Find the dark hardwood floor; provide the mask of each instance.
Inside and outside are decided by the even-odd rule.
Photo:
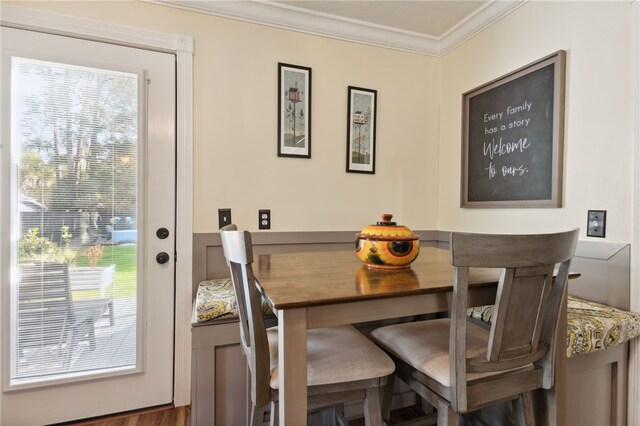
[[[58,424],[57,426],[190,426],[190,406],[176,407],[164,406],[149,409],[81,421]],[[391,416],[392,425],[399,422],[405,422],[423,416],[424,414],[419,406],[413,406],[392,411]],[[364,418],[349,421],[350,426],[365,426]],[[231,426],[243,426],[241,425],[228,425]]]
[[[190,426],[190,406],[175,407],[169,406],[163,406],[143,410],[86,420],[78,422],[62,423],[57,426],[69,425],[78,426]]]
[[[406,407],[394,410],[391,411],[390,418],[391,424],[404,423],[408,422],[412,420],[419,419],[423,418],[425,415],[419,404],[414,406]],[[365,426],[364,418],[360,418],[349,421],[349,426]]]

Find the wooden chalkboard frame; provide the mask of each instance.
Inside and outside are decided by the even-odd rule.
[[[566,53],[563,49],[467,92],[463,94],[462,110],[462,162],[461,185],[461,207],[466,208],[557,208],[562,207],[564,132],[565,81]],[[483,199],[469,199],[469,186],[475,183],[469,181],[469,148],[471,143],[483,143],[473,138],[470,134],[470,102],[474,97],[484,94],[522,77],[526,78],[532,73],[553,64],[553,113],[545,125],[551,126],[552,136],[551,141],[544,141],[552,144],[551,151],[550,197],[542,199],[502,199],[498,200],[488,196]],[[523,197],[521,190],[518,196]],[[547,175],[545,182],[549,179]]]

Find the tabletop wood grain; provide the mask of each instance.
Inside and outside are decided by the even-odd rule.
[[[418,257],[408,268],[392,270],[368,269],[357,257],[355,251],[312,252],[263,255],[258,256],[254,265],[254,272],[269,303],[276,309],[289,309],[373,299],[405,296],[415,294],[450,292],[453,286],[454,270],[450,263],[448,250],[431,247],[423,247]],[[475,268],[471,270],[470,287],[485,286],[495,286],[499,276],[499,270]]]

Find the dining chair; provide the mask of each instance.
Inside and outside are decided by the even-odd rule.
[[[437,425],[458,425],[460,415],[501,402],[513,401],[519,424],[534,425],[532,391],[540,388],[549,389],[554,385],[555,337],[561,304],[566,303],[566,286],[570,262],[574,254],[578,233],[578,229],[562,233],[530,235],[499,235],[452,233],[450,239],[451,262],[455,269],[454,288],[450,318],[446,318],[394,325],[378,328],[372,332],[373,339],[391,355],[396,363],[396,374],[424,399],[437,409]],[[497,268],[501,270],[496,294],[494,315],[490,331],[467,320],[469,268],[485,268]],[[389,418],[386,400],[383,404],[383,418]],[[554,269],[559,264],[555,280]]]
[[[64,368],[70,368],[73,352],[81,341],[89,341],[89,350],[94,350],[96,346],[95,324],[106,311],[110,303],[108,299],[102,299],[78,301],[73,300],[69,277],[68,264],[49,262],[22,263],[19,267],[17,339],[19,356],[23,355],[25,349],[54,346],[64,350]]]
[[[352,326],[333,327],[307,330],[307,359],[308,407],[309,411],[350,401],[363,400],[366,425],[382,425],[379,390],[394,373],[394,362],[382,350]],[[277,424],[279,379],[278,374],[278,327],[265,328],[261,303],[261,297],[252,268],[253,258],[251,235],[248,231],[238,230],[235,225],[228,225],[220,231],[224,254],[228,264],[237,301],[240,324],[241,345],[246,356],[251,378],[251,425],[262,425],[265,412],[271,410],[271,424]]]

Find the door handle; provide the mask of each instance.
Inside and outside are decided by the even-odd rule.
[[[170,258],[169,254],[168,254],[165,252],[161,252],[156,255],[156,260],[159,264],[163,264],[168,262]]]
[[[156,236],[160,239],[166,239],[169,235],[169,231],[167,228],[163,227],[159,228],[158,228],[156,232]]]

